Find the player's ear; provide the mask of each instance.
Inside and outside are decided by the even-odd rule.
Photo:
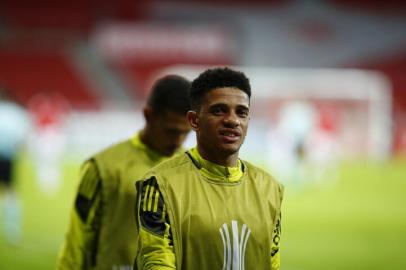
[[[191,110],[187,112],[186,116],[189,123],[189,124],[194,131],[196,131],[198,128],[198,115],[196,111],[193,111]]]
[[[148,123],[151,122],[153,115],[153,111],[151,107],[147,106],[145,108],[144,106],[143,113],[144,117],[146,122]]]

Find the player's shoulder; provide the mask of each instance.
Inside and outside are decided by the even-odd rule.
[[[104,168],[104,169],[108,168],[113,169],[113,168],[122,167],[124,164],[129,162],[137,157],[136,151],[131,142],[129,138],[128,140],[121,141],[113,144],[105,148],[88,158],[89,161],[93,161],[98,168]]]
[[[145,174],[145,177],[148,177],[162,175],[169,175],[175,171],[177,172],[182,171],[187,171],[187,168],[184,166],[190,166],[190,160],[188,156],[187,156],[185,152],[180,152],[153,167]]]
[[[182,167],[187,164],[190,163],[190,159],[188,157],[185,152],[179,152],[170,158],[160,163],[151,169],[152,171],[161,172],[165,172]]]
[[[249,162],[243,161],[246,171],[249,180],[261,190],[265,191],[265,193],[270,195],[273,201],[280,207],[280,203],[283,197],[284,191],[284,186],[278,181],[267,171]],[[276,201],[275,198],[280,198]]]
[[[249,175],[250,176],[255,179],[259,179],[267,181],[275,182],[276,184],[280,185],[280,184],[271,174],[271,173],[266,170],[255,165],[249,162],[244,160],[245,161],[242,161],[246,170]]]
[[[247,171],[248,172],[254,174],[258,174],[271,177],[270,173],[256,165],[248,161],[244,160],[242,160],[242,162],[244,166]]]
[[[126,139],[115,143],[101,150],[95,154],[93,156],[99,158],[112,156],[117,155],[125,155],[125,154],[133,149],[130,139]]]

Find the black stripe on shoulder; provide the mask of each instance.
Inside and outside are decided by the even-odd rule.
[[[86,222],[91,209],[95,200],[96,196],[95,196],[100,188],[101,188],[101,182],[99,182],[93,197],[89,199],[89,198],[79,193],[78,194],[75,201],[75,207],[78,214],[80,218],[83,222]]]
[[[149,179],[144,181],[142,185],[140,197],[140,207],[139,209],[141,225],[150,232],[163,237],[165,233],[166,226],[165,225],[164,203],[163,200],[162,195],[159,190],[158,184],[154,176]]]
[[[96,164],[94,160],[89,160],[81,167],[80,176],[80,181],[79,190],[78,192],[82,195],[90,199],[94,196],[95,191],[97,190],[98,182],[101,182],[100,177],[98,169]]]
[[[81,173],[81,181],[78,192],[75,202],[75,208],[80,218],[83,222],[87,222],[86,221],[97,196],[101,189],[101,185],[102,185],[97,167],[93,159],[88,161],[82,166]]]
[[[143,182],[143,186],[150,185],[152,186],[155,185],[156,181],[157,182],[155,177],[153,176],[148,179],[144,181]]]

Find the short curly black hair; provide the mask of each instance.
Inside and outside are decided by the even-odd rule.
[[[185,78],[181,76],[171,74],[162,77],[157,80],[152,87],[152,89],[147,102],[148,106],[152,108],[154,112],[160,113],[167,112],[173,112],[181,114],[186,114],[190,109],[190,92],[191,82]]]
[[[216,88],[226,87],[230,87],[239,89],[247,94],[250,99],[251,95],[251,88],[249,80],[243,72],[233,70],[227,67],[222,67],[218,68],[208,69],[199,75],[196,79],[192,81],[190,93],[190,100],[192,109],[196,110],[200,108],[202,99],[206,93]]]

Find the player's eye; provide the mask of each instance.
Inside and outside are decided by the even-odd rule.
[[[237,115],[243,118],[245,118],[249,116],[249,112],[248,109],[241,109],[237,110]]]
[[[215,115],[220,115],[224,113],[225,111],[226,113],[226,109],[224,108],[222,107],[224,106],[214,106],[210,109],[210,113],[214,114]]]

